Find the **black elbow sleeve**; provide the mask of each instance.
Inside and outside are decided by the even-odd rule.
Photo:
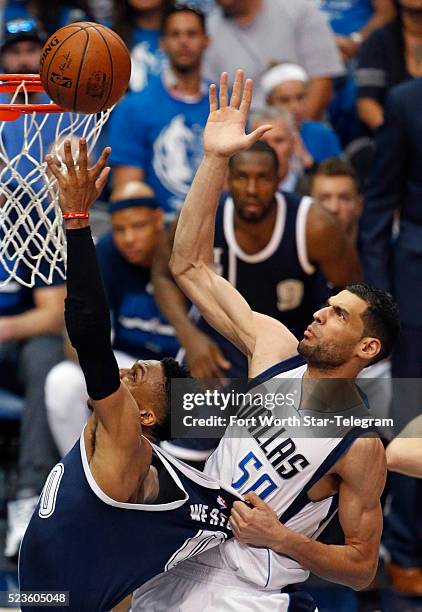
[[[67,249],[68,255],[67,278],[67,287],[68,293],[65,303],[65,322],[70,341],[76,350],[85,379],[89,396],[95,400],[103,399],[116,391],[119,387],[120,383],[118,366],[111,345],[111,328],[109,310],[97,262],[95,249],[89,228],[67,230]]]

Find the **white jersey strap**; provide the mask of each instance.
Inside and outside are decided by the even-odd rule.
[[[305,273],[310,275],[315,272],[315,268],[309,260],[308,255],[306,234],[308,213],[310,208],[314,201],[310,196],[304,196],[301,201],[297,212],[296,223],[296,241],[298,258],[302,268]]]
[[[306,363],[304,359],[301,355],[297,354],[282,361],[272,366],[260,374],[256,377],[250,380],[248,384],[248,391],[258,386],[279,375],[287,372],[292,371],[302,366]],[[294,374],[291,375],[294,377]]]

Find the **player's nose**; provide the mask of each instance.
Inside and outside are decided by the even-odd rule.
[[[320,324],[322,324],[326,321],[327,313],[327,308],[325,307],[314,312],[313,317],[314,321]]]

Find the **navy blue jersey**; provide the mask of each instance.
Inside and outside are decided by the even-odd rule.
[[[236,241],[234,226],[234,204],[232,198],[224,194],[217,210],[214,245],[214,262],[216,271],[230,282],[242,295],[253,310],[270,316],[282,322],[298,337],[302,338],[303,332],[312,320],[312,315],[319,301],[315,300],[314,285],[317,271],[308,259],[306,245],[306,226],[308,211],[312,201],[309,197],[302,197],[296,194],[276,193],[278,212],[272,237],[266,248],[252,256],[243,252]],[[245,357],[201,318],[198,325],[201,330],[214,339],[233,366],[228,375],[233,378],[247,376],[247,363]]]
[[[153,445],[154,464],[159,469],[160,491],[157,501],[153,504],[119,503],[109,498],[97,485],[90,471],[82,435],[80,440],[63,460],[55,466],[47,479],[38,505],[32,517],[22,543],[19,561],[19,578],[21,591],[70,591],[70,610],[77,612],[100,612],[109,610],[125,597],[153,577],[187,559],[223,542],[232,535],[227,519],[236,494],[222,489],[216,481],[170,456]],[[38,607],[34,611],[45,609]]]
[[[179,347],[173,327],[169,324],[158,308],[153,293],[150,269],[127,262],[115,246],[111,231],[100,239],[96,247],[98,260],[105,289],[111,310],[114,334],[113,348],[122,351],[140,359],[155,359],[159,360],[165,357],[175,356]]]

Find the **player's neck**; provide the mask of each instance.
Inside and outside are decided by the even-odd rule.
[[[308,364],[308,367],[303,378],[328,379],[342,379],[355,380],[360,371],[360,367],[353,363],[348,363],[336,368],[322,368],[312,364]]]
[[[354,378],[336,377],[313,377],[304,375],[302,386],[300,409],[304,410],[308,409],[320,412],[330,412],[337,411],[340,405],[344,411],[351,408],[362,400],[357,389]]]
[[[173,77],[172,82],[168,82],[169,88],[172,94],[178,96],[195,97],[200,95],[201,91],[201,81],[199,68],[188,72],[182,72],[172,67],[171,72],[171,76]]]
[[[277,217],[277,206],[274,206],[265,217],[259,221],[255,222],[247,221],[243,219],[235,212],[234,219],[234,232],[236,241],[241,249],[247,254],[252,255],[260,252],[268,245],[273,235]]]
[[[161,26],[162,13],[162,9],[160,8],[154,10],[142,12],[136,15],[135,22],[137,27],[149,30],[159,30]]]

